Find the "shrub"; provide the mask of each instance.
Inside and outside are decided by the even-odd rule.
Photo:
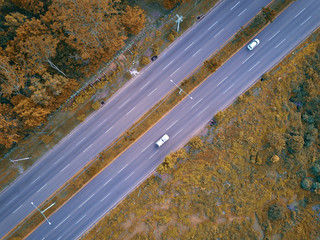
[[[82,114],[78,116],[77,119],[78,121],[83,122],[85,120],[86,116],[85,114]]]
[[[310,190],[312,186],[312,181],[310,179],[306,178],[302,180],[301,183],[301,187],[306,190]]]
[[[141,64],[145,66],[149,64],[150,63],[150,59],[148,57],[144,56],[143,58],[142,56]]]
[[[272,220],[277,220],[282,218],[283,212],[283,208],[280,206],[276,204],[272,204],[274,205],[269,206],[268,213],[268,218]]]
[[[169,37],[167,38],[169,42],[173,42],[175,39],[174,35],[171,33],[167,36]]]
[[[320,164],[316,163],[312,166],[311,171],[314,176],[316,176],[320,175]]]
[[[192,149],[199,149],[203,147],[203,143],[200,137],[199,136],[195,136],[197,137],[194,137],[190,140],[189,145]]]
[[[99,101],[97,101],[93,104],[92,105],[92,109],[97,110],[100,108],[100,104]]]

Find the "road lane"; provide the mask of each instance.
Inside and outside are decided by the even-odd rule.
[[[160,55],[158,60],[129,82],[117,93],[99,110],[92,115],[45,155],[32,167],[7,189],[0,194],[0,206],[7,206],[0,208],[0,237],[2,237],[11,229],[26,217],[34,208],[28,203],[32,201],[39,205],[91,160],[111,143],[175,86],[168,80],[172,79],[176,84],[181,81],[242,26],[260,11],[262,7],[268,4],[272,0],[261,0],[253,2],[249,1],[229,1],[224,1],[170,46],[165,52]],[[230,10],[237,2],[240,2],[236,7]],[[16,197],[15,201],[10,201]],[[43,185],[47,184],[42,190]],[[179,71],[175,72],[179,67]]]
[[[243,61],[253,54],[244,47],[216,72],[192,93],[194,100],[187,98],[183,101],[136,142],[115,161],[68,202],[50,218],[58,225],[67,215],[71,214],[73,220],[62,225],[56,231],[46,224],[42,224],[28,239],[45,237],[45,239],[56,239],[60,237],[67,239],[76,239],[98,220],[137,185],[151,173],[161,162],[168,153],[175,150],[197,132],[201,126],[206,125],[213,114],[232,103],[240,94],[254,83],[265,71],[273,66],[287,54],[315,29],[320,25],[320,2],[312,0],[307,4],[301,0],[296,2],[256,37],[261,40],[261,44],[254,50],[254,55],[243,65]],[[155,143],[165,132],[172,138],[160,148],[156,148]],[[85,211],[77,211],[74,206],[83,202],[87,202]],[[299,15],[307,14],[296,22],[294,16],[304,8],[306,9]],[[299,23],[304,23],[310,14],[314,20],[306,23],[302,29]],[[285,38],[289,40],[277,48],[275,43],[281,42]],[[270,35],[277,33],[272,40],[268,41]],[[107,181],[109,182],[102,188],[97,188]],[[89,197],[94,191],[94,195],[90,200],[86,201]],[[130,176],[130,181],[123,180]],[[124,168],[119,174],[115,173]],[[225,80],[221,84],[221,78]],[[199,103],[193,107],[193,103]],[[168,128],[173,123],[172,127]]]

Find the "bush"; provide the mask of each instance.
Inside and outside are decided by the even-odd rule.
[[[174,35],[171,33],[167,36],[169,37],[167,38],[169,42],[173,42],[175,39]]]
[[[192,138],[189,143],[189,146],[193,149],[199,149],[203,147],[203,143],[200,137],[199,136],[195,136],[197,137]]]
[[[159,47],[157,45],[153,45],[152,51],[153,49],[153,55],[159,55]]]
[[[92,105],[92,109],[97,110],[100,108],[100,104],[99,101],[97,101],[93,104]]]
[[[269,205],[268,214],[269,219],[273,220],[277,220],[282,218],[283,212],[283,208],[280,206],[276,204],[274,204],[270,206]]]
[[[279,161],[281,159],[276,155],[275,155],[271,158],[271,162],[275,163]]]
[[[83,122],[85,120],[86,116],[85,114],[82,114],[78,116],[77,119],[78,121]]]
[[[214,117],[214,119],[218,122],[220,122],[225,116],[224,112],[223,111],[219,111],[219,113],[218,111]]]
[[[301,183],[301,187],[306,190],[310,190],[312,186],[312,181],[310,179],[306,178],[302,180]]]
[[[148,57],[144,56],[143,58],[142,56],[141,64],[144,66],[148,65],[150,63],[150,59]]]
[[[320,175],[320,164],[316,163],[312,166],[311,171],[311,173],[315,176],[316,176]]]
[[[311,185],[313,186],[311,187],[313,191],[316,191],[320,189],[320,182],[315,182]]]

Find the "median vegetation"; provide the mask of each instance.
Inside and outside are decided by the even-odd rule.
[[[180,95],[178,89],[171,92],[147,113],[124,134],[120,137],[109,147],[103,152],[92,162],[85,167],[84,170],[67,183],[50,199],[40,206],[43,210],[54,202],[57,203],[45,213],[49,215],[56,210],[69,199],[96,175],[120,154],[126,149],[138,138],[158,121],[163,116],[181,101],[185,98],[185,95]],[[180,85],[185,92],[189,93],[198,86],[219,67],[226,61],[241,47],[259,31],[263,27],[270,21],[270,16],[264,12],[272,12],[273,17],[288,5],[291,1],[277,1],[268,8],[264,9],[249,25],[241,30],[246,32],[246,34],[240,34],[240,32],[216,54],[205,62],[202,66],[195,70],[192,75],[183,81]],[[14,230],[13,237],[24,237],[39,224],[43,221],[43,217],[37,212],[36,212]],[[258,17],[259,21],[256,20]]]

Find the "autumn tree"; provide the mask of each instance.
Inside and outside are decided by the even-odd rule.
[[[167,9],[171,9],[178,5],[179,4],[186,2],[186,0],[163,0],[163,6]]]
[[[38,126],[46,121],[48,115],[51,111],[46,108],[39,106],[35,103],[29,98],[25,97],[23,97],[18,100],[17,99],[17,103],[14,107],[13,110],[17,115],[20,120],[24,123],[26,129],[30,129]]]
[[[21,94],[21,89],[24,88],[26,80],[20,66],[19,66],[15,64],[10,64],[10,60],[9,57],[5,56],[4,55],[0,47],[0,93],[4,94],[4,96],[9,96],[12,94]]]
[[[43,9],[44,5],[44,2],[39,0],[11,0],[16,6],[25,10],[33,13],[36,14],[40,13]]]
[[[12,108],[7,104],[0,104],[0,145],[2,145],[7,148],[10,148],[14,142],[17,142],[20,138],[20,137],[17,132],[19,128],[18,127],[19,123],[17,119],[14,119]]]
[[[123,34],[119,25],[121,25],[117,8],[117,4],[121,2],[118,0],[108,0],[104,1],[96,0],[78,0],[74,1],[70,0],[63,0],[59,1],[54,1],[50,7],[44,18],[46,22],[51,22],[53,30],[57,33],[63,32],[65,35],[65,42],[71,47],[78,51],[78,57],[84,61],[88,60],[93,64],[97,64],[97,61],[103,58],[108,59],[118,50],[124,45],[124,41],[127,37]]]
[[[135,7],[127,6],[120,20],[122,24],[126,29],[129,34],[138,34],[144,27],[146,20],[145,14],[143,10],[140,8],[136,6]]]

